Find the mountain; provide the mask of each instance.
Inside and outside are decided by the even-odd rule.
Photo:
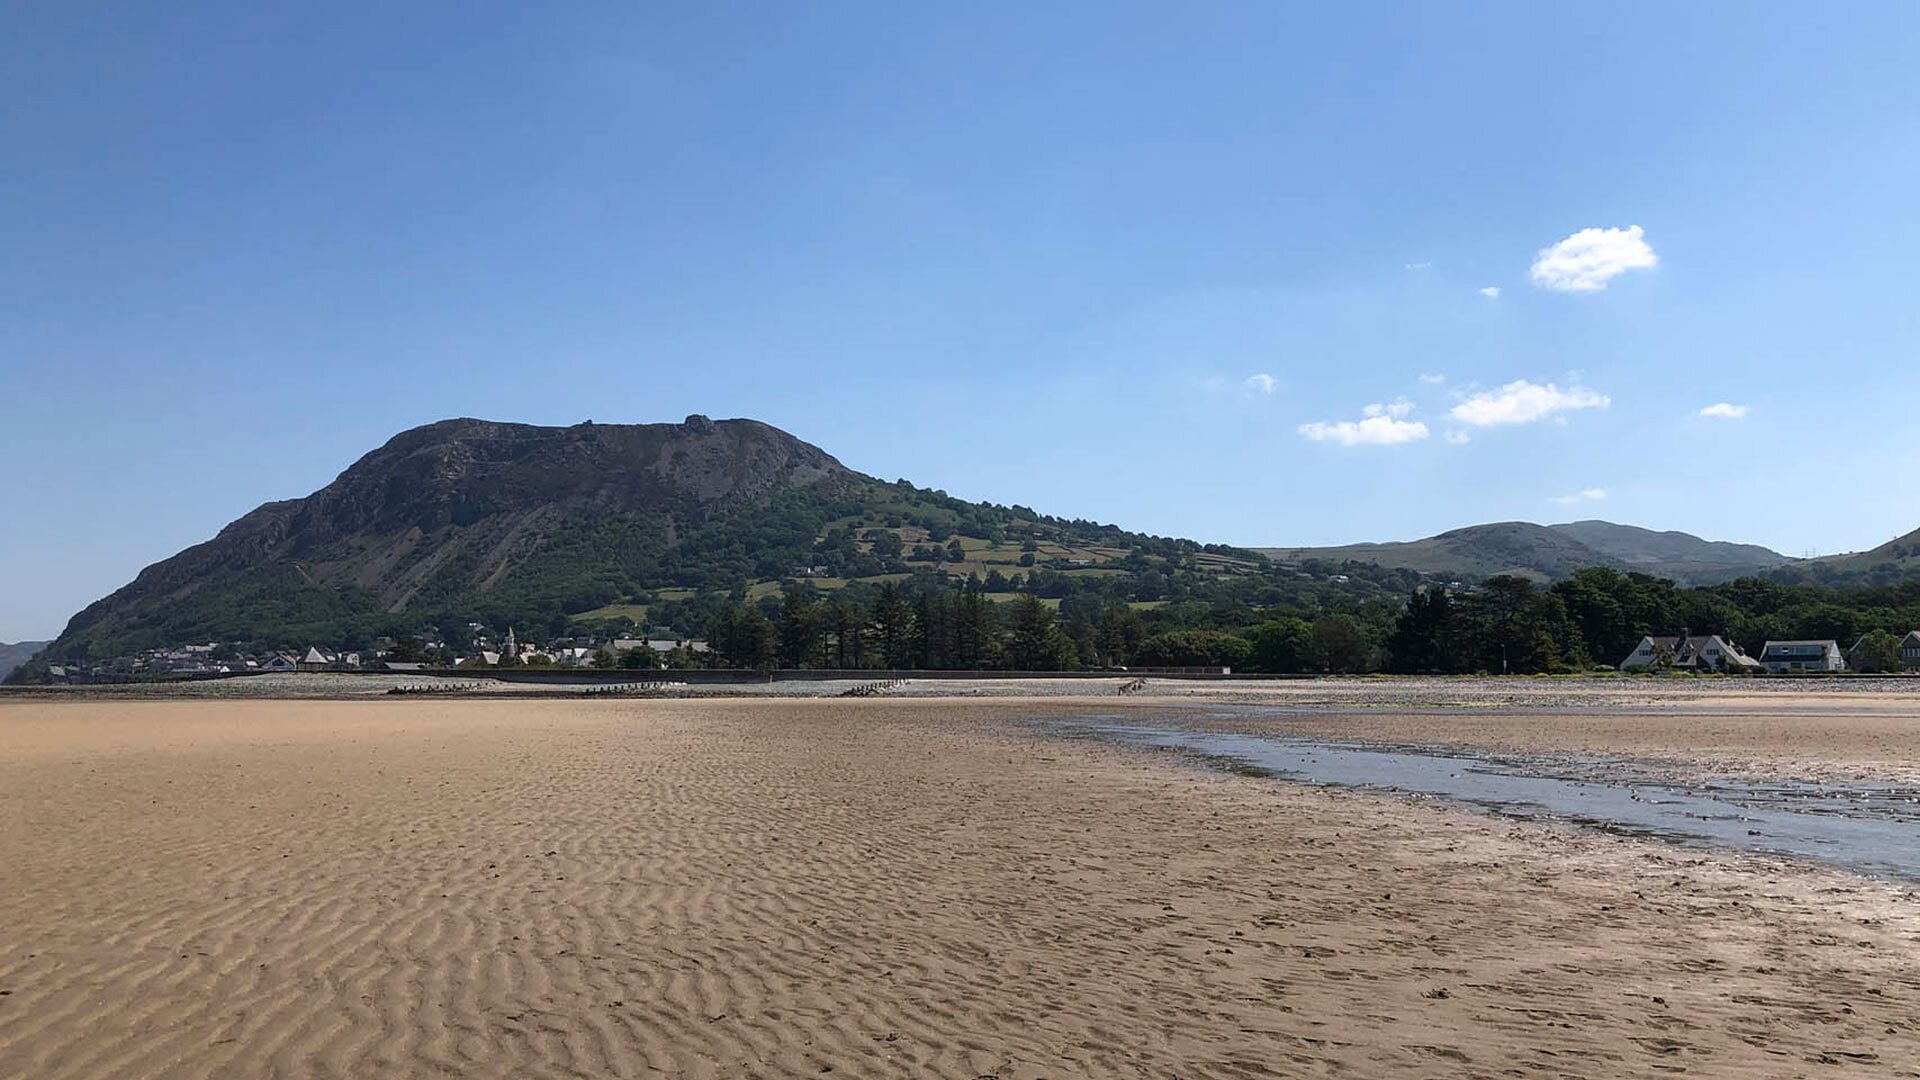
[[[1564,577],[1581,567],[1610,561],[1577,539],[1540,525],[1524,522],[1504,522],[1464,527],[1415,541],[1353,544],[1333,547],[1256,549],[1274,559],[1289,562],[1318,559],[1336,562],[1359,562],[1441,576],[1482,577],[1500,574],[1516,574],[1540,580]]]
[[[24,641],[16,643],[0,643],[0,679],[3,679],[11,672],[50,643],[43,641]]]
[[[1123,558],[1135,570],[1179,554],[1188,569],[1228,575],[1259,565],[1250,553],[1122,532],[1111,526],[1043,517],[1028,509],[976,503],[851,471],[827,453],[765,423],[691,416],[681,424],[537,426],[470,419],[445,420],[400,433],[308,497],[265,504],[231,523],[211,539],[144,569],[134,581],[79,612],[48,650],[50,661],[98,659],[191,642],[248,642],[275,647],[362,641],[475,621],[560,635],[572,617],[620,604],[618,613],[639,618],[648,603],[808,577],[829,586],[934,567],[984,576],[1044,562],[1067,574],[1116,573]]]
[[[1780,566],[1792,560],[1763,547],[1712,541],[1679,532],[1661,532],[1600,521],[1585,521],[1546,526],[1524,522],[1506,522],[1463,527],[1420,540],[1313,548],[1257,548],[1273,559],[1292,561],[1308,559],[1363,562],[1439,576],[1478,577],[1509,573],[1544,581],[1561,578],[1584,566],[1607,565],[1690,583],[1719,581]]]
[[[1793,562],[1789,557],[1762,546],[1721,541],[1709,541],[1684,532],[1655,530],[1597,520],[1588,520],[1549,526],[1555,531],[1572,538],[1627,567],[1665,576],[1692,580],[1710,577],[1731,578]]]
[[[633,576],[676,582],[675,553],[694,539],[725,561],[730,539],[712,528],[785,492],[843,493],[857,476],[824,452],[770,426],[747,420],[716,422],[696,416],[679,425],[576,425],[565,429],[457,418],[410,429],[358,460],[329,485],[304,498],[267,503],[226,526],[213,538],[143,570],[133,582],[79,612],[54,644],[54,656],[109,655],[182,641],[240,639],[269,628],[297,636],[302,627],[404,612],[449,610],[480,592],[507,606],[550,587],[618,594]]]

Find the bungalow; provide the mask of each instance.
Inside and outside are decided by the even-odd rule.
[[[1768,641],[1759,660],[1770,673],[1807,672],[1836,672],[1845,670],[1845,661],[1841,648],[1835,640]]]
[[[1753,672],[1760,668],[1760,663],[1748,656],[1736,645],[1717,635],[1683,635],[1659,637],[1644,636],[1633,651],[1618,667],[1623,671],[1647,669],[1660,662],[1673,669],[1693,671],[1718,671]]]
[[[269,672],[288,672],[298,670],[299,660],[290,653],[279,652],[272,655],[259,664],[259,670]]]

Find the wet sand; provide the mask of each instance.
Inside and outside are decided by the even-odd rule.
[[[1515,823],[1391,797],[1208,774],[1165,755],[1038,738],[1021,721],[1045,714],[1166,708],[1108,701],[401,701],[0,702],[0,1077],[690,1076],[1197,1077],[1296,1076],[1920,1076],[1920,899],[1899,886],[1757,857],[1716,856],[1563,828]],[[1756,734],[1753,753],[1894,754],[1904,735]],[[1566,734],[1545,737],[1518,719],[1495,738],[1692,747],[1692,735],[1565,721]]]
[[[1304,707],[1294,703],[1242,702],[1252,708],[1208,710],[1200,723],[1222,730],[1387,744],[1443,745],[1522,753],[1567,753],[1649,759],[1731,774],[1839,778],[1874,778],[1920,784],[1920,681],[1899,680],[1900,691],[1827,693],[1781,690],[1759,695],[1736,687],[1670,692],[1656,702],[1635,701],[1575,708],[1547,693],[1496,706],[1452,705],[1415,708],[1395,699],[1360,707],[1341,701]],[[1166,697],[1160,704],[1176,706],[1186,699]]]

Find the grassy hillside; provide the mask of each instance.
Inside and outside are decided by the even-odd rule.
[[[1770,576],[1782,581],[1843,585],[1892,585],[1920,573],[1920,530],[1916,530],[1868,551],[1825,557],[1781,568]]]
[[[1523,522],[1509,522],[1465,527],[1420,540],[1310,548],[1266,548],[1257,550],[1272,558],[1290,561],[1313,559],[1370,563],[1390,568],[1402,568],[1430,575],[1475,578],[1506,574],[1542,581],[1564,577],[1583,566],[1606,563],[1608,559],[1574,538],[1540,525]]]
[[[1294,560],[1313,558],[1354,561],[1413,570],[1424,574],[1472,579],[1507,573],[1537,581],[1560,580],[1585,566],[1607,566],[1646,573],[1688,584],[1706,584],[1764,571],[1792,562],[1787,557],[1760,546],[1710,541],[1681,532],[1662,532],[1601,521],[1584,521],[1548,526],[1522,522],[1507,522],[1465,527],[1420,540],[1314,548],[1259,548],[1271,558]]]

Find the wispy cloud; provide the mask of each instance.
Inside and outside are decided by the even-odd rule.
[[[1500,297],[1502,289],[1498,286],[1485,286],[1476,291],[1482,296],[1491,299],[1496,299]]]
[[[1629,270],[1651,268],[1658,264],[1658,257],[1644,238],[1644,230],[1638,225],[1627,228],[1591,228],[1583,229],[1539,252],[1530,269],[1530,277],[1536,285],[1556,291],[1583,292],[1604,290],[1611,279]]]
[[[1250,376],[1244,380],[1244,386],[1248,389],[1263,394],[1272,394],[1277,384],[1277,380],[1271,375],[1266,373],[1259,373]]]
[[[1605,408],[1611,404],[1610,398],[1587,387],[1573,386],[1563,390],[1552,383],[1536,384],[1521,378],[1497,389],[1474,394],[1461,401],[1449,411],[1453,419],[1475,427],[1501,426],[1530,423],[1569,411],[1593,408]]]
[[[1407,270],[1416,271],[1428,269],[1433,266],[1433,262],[1430,260],[1415,262],[1409,262],[1404,265]]]
[[[1425,440],[1430,434],[1424,422],[1406,419],[1413,409],[1413,403],[1400,399],[1393,402],[1370,404],[1363,409],[1363,419],[1356,421],[1316,422],[1299,425],[1298,431],[1303,437],[1313,441],[1338,443],[1349,447],[1361,445],[1396,445]]]
[[[1724,402],[1720,402],[1700,409],[1698,415],[1705,417],[1727,419],[1742,419],[1748,414],[1748,406]]]
[[[1440,385],[1447,382],[1448,378],[1445,374],[1431,373],[1423,373],[1418,376],[1418,381],[1423,384],[1430,385]]]
[[[1456,429],[1450,429],[1443,434],[1444,441],[1450,445],[1465,445],[1471,441],[1470,434]]]
[[[1551,501],[1557,504],[1568,505],[1590,502],[1604,501],[1608,496],[1607,490],[1596,487],[1586,489],[1571,495],[1553,497]]]

